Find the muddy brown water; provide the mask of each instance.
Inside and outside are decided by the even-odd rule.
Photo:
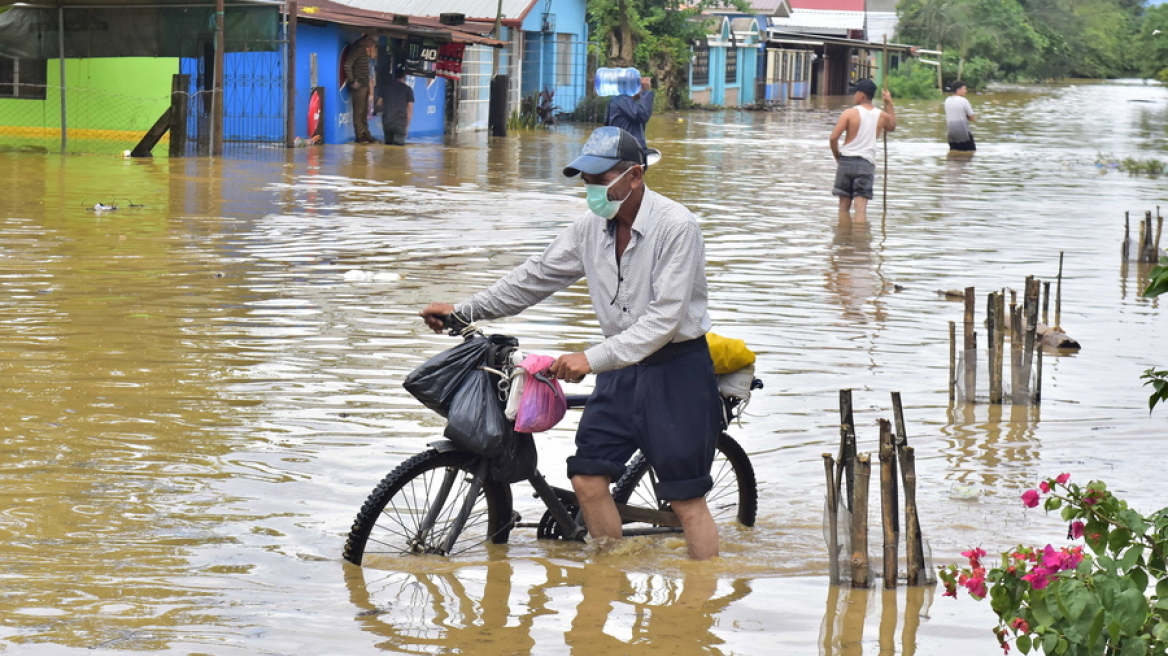
[[[577,544],[542,543],[526,530],[479,560],[408,559],[360,569],[339,560],[344,537],[359,505],[380,477],[439,433],[441,424],[399,387],[406,372],[451,340],[427,333],[414,314],[429,300],[460,300],[536,251],[584,209],[580,186],[558,175],[589,131],[575,124],[490,142],[483,134],[397,149],[338,147],[226,160],[147,161],[0,152],[0,459],[0,653],[339,654],[417,653],[532,654],[997,654],[988,604],[940,598],[939,590],[853,591],[827,585],[820,453],[836,449],[838,389],[853,388],[861,451],[875,451],[877,418],[890,417],[889,392],[902,392],[910,442],[917,450],[920,514],[934,564],[950,562],[972,544],[990,550],[1063,540],[1065,525],[1017,501],[1040,478],[1067,471],[1079,482],[1099,477],[1142,511],[1164,506],[1160,475],[1168,407],[1149,414],[1140,372],[1168,364],[1163,303],[1139,298],[1149,267],[1121,263],[1123,216],[1168,204],[1165,179],[1131,176],[1095,166],[1098,154],[1168,158],[1168,90],[1133,82],[1010,88],[973,95],[980,149],[972,159],[948,158],[938,103],[900,102],[901,129],[888,141],[887,215],[878,194],[869,227],[838,226],[830,189],[833,167],[826,141],[839,106],[780,112],[692,112],[654,116],[648,136],[667,158],[647,175],[650,186],[688,205],[703,221],[715,330],[751,343],[764,383],[735,434],[751,454],[762,487],[758,527],[724,529],[722,560],[689,564],[677,539],[634,540],[606,555]],[[937,296],[942,289],[1021,287],[1026,274],[1053,280],[1060,252],[1066,252],[1060,325],[1084,346],[1078,354],[1046,357],[1041,408],[949,404],[947,322],[961,319],[961,305]],[[541,353],[580,349],[598,336],[583,287],[574,287],[516,318],[492,325]],[[561,483],[572,418],[539,439],[544,472]],[[517,487],[517,503],[528,521],[539,516],[537,504]],[[97,203],[119,204],[116,212],[89,211]]]

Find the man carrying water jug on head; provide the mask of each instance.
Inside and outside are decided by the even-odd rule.
[[[597,77],[608,75],[615,77],[619,90],[609,103],[606,115],[605,125],[619,128],[631,134],[638,142],[643,150],[648,149],[644,129],[652,114],[655,93],[651,88],[651,78],[640,76],[636,69],[625,69],[598,69]],[[609,81],[598,79],[598,87]]]
[[[695,216],[682,205],[648,189],[643,179],[647,161],[641,145],[627,131],[608,126],[595,129],[578,157],[564,169],[564,175],[583,179],[589,210],[555,237],[550,245],[485,290],[458,305],[431,303],[420,314],[436,333],[444,329],[442,318],[454,312],[468,321],[512,316],[585,277],[604,340],[583,351],[560,356],[548,369],[556,378],[578,383],[588,374],[597,374],[595,389],[586,404],[576,435],[576,454],[568,459],[567,468],[590,535],[602,543],[622,536],[622,520],[609,488],[638,448],[644,453],[657,476],[656,490],[661,499],[669,502],[681,521],[691,558],[700,560],[718,556],[718,532],[705,497],[712,487],[711,467],[720,430],[722,407],[706,335],[711,324],[707,308],[704,241]]]

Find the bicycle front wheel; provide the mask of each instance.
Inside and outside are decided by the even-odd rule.
[[[735,520],[747,527],[755,525],[757,507],[757,486],[753,467],[743,448],[725,432],[719,438],[711,471],[714,486],[706,496],[707,503],[716,522]],[[664,510],[669,508],[668,502],[659,500],[656,493],[655,477],[643,453],[639,453],[629,462],[625,472],[614,487],[613,496],[618,503]]]
[[[512,525],[510,487],[492,480],[489,476],[479,477],[481,458],[468,452],[428,450],[409,459],[385,477],[369,496],[358,514],[349,534],[344,551],[344,559],[359,566],[368,555],[401,556],[420,554],[460,555],[489,543],[506,543]],[[463,525],[459,528],[459,515],[466,504],[472,489],[477,487],[478,491]]]

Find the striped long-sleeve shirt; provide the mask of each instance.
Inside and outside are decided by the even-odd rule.
[[[606,220],[589,212],[563,231],[541,254],[535,255],[485,290],[456,306],[456,312],[475,320],[512,316],[585,277],[593,305],[605,339],[584,352],[594,373],[621,368],[639,362],[668,343],[699,338],[709,330],[704,244],[696,218],[683,206],[646,188],[640,207],[632,227],[632,237],[622,257],[617,261],[615,231],[608,230]]]

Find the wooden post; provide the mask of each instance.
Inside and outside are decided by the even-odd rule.
[[[1000,295],[996,292],[991,292],[987,298],[987,334],[988,363],[990,380],[989,385],[990,404],[1000,404],[1002,400],[1001,354],[1000,350],[1003,342],[1001,332],[1003,323],[999,315]]]
[[[898,480],[894,439],[890,422],[885,419],[879,419],[880,437],[879,457],[880,465],[882,526],[883,530],[883,566],[884,588],[889,589],[896,588],[897,581],[899,533],[897,484]]]
[[[955,322],[949,321],[950,345],[950,356],[949,379],[949,399],[951,403],[955,400],[956,374],[956,339]]]
[[[1150,209],[1145,213],[1143,248],[1140,259],[1144,262],[1156,262],[1158,258],[1155,248],[1154,231],[1152,225],[1152,213]]]
[[[854,476],[854,462],[856,455],[856,437],[855,433],[851,389],[840,390],[840,415],[841,439],[839,457],[836,464],[837,470],[836,490],[837,498],[840,491],[841,482],[846,482],[847,490],[843,500],[849,511],[853,511],[854,495],[853,482]]]
[[[896,391],[890,393],[893,407],[896,444],[899,448],[907,443],[907,435],[900,392]]]
[[[1026,282],[1024,301],[1024,317],[1025,323],[1023,363],[1023,388],[1029,402],[1033,358],[1037,334],[1039,281],[1028,275]]]
[[[852,588],[867,588],[869,584],[868,537],[868,502],[871,467],[869,454],[863,453],[856,455],[854,473],[854,502],[852,518],[852,554],[851,558],[852,574]]]
[[[1050,281],[1043,281],[1043,291],[1042,314],[1042,323],[1048,326],[1050,325],[1048,312],[1049,308],[1050,292]]]
[[[1125,211],[1125,228],[1124,237],[1121,249],[1122,251],[1122,259],[1127,260],[1130,256],[1129,250],[1131,246],[1130,241],[1130,212]]]
[[[1061,286],[1063,274],[1063,266],[1064,252],[1060,251],[1059,261],[1059,265],[1056,283],[1055,308],[1055,312],[1054,327],[1061,330]]]
[[[1160,215],[1160,206],[1157,206],[1157,227],[1153,251],[1153,262],[1157,261],[1159,256],[1163,224],[1163,216]]]
[[[975,403],[977,358],[976,351],[976,334],[974,330],[976,296],[974,287],[965,287],[964,326],[964,341],[963,366],[965,393],[965,401],[970,404]]]
[[[287,62],[287,70],[285,71],[286,99],[285,136],[285,146],[291,148],[295,146],[296,88],[296,74],[297,20],[298,7],[296,0],[289,0],[287,4],[288,13],[286,25],[287,32],[286,37],[288,53]]]
[[[172,78],[171,111],[172,119],[170,131],[169,156],[173,158],[183,157],[186,153],[190,75],[176,74]]]
[[[912,447],[905,445],[898,450],[901,468],[904,491],[906,544],[906,585],[924,585],[927,574],[924,567],[923,543],[916,500],[915,452]]]
[[[67,153],[68,137],[67,104],[66,99],[66,62],[64,6],[59,4],[58,9],[58,40],[60,99],[60,123],[61,153]]]
[[[225,36],[225,13],[224,0],[216,0],[215,6],[214,23],[215,29],[213,85],[212,93],[211,132],[211,156],[219,156],[223,155],[224,128],[224,86]]]
[[[836,485],[834,473],[834,460],[830,453],[822,454],[827,484],[827,509],[829,529],[828,535],[829,573],[831,585],[838,585],[840,581],[839,561],[838,526],[838,500],[836,496]]]
[[[1025,397],[1022,393],[1023,388],[1022,375],[1022,356],[1023,350],[1022,309],[1012,302],[1010,306],[1011,318],[1011,363],[1012,385],[1012,402],[1018,405],[1024,403]]]

